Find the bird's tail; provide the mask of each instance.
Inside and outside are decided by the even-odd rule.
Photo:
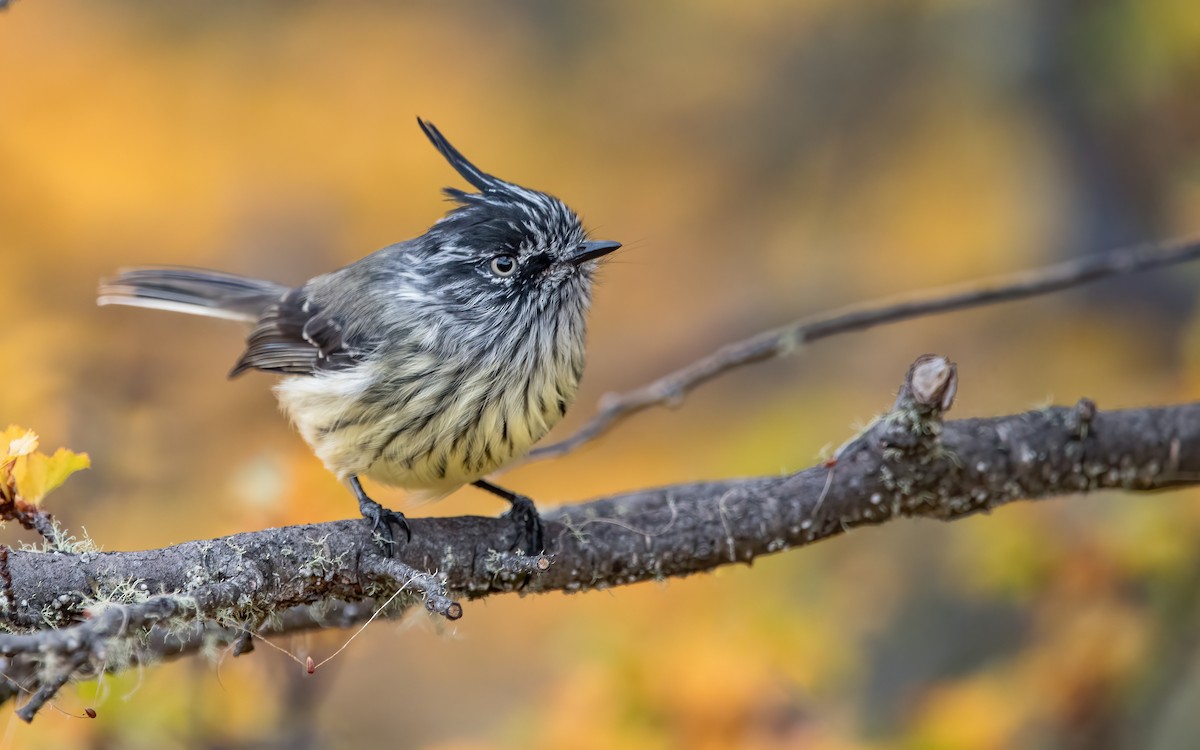
[[[271,282],[208,270],[177,267],[146,267],[122,270],[116,278],[104,281],[98,289],[98,305],[122,305],[166,310],[254,323],[266,309],[288,291],[288,287]]]

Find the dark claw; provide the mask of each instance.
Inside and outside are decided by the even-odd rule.
[[[386,508],[372,499],[365,493],[357,476],[352,476],[349,483],[359,502],[360,512],[364,518],[371,521],[371,532],[378,532],[381,538],[380,547],[384,554],[390,557],[394,554],[396,542],[392,529],[394,525],[404,530],[406,542],[411,542],[412,536],[411,529],[407,520],[402,513]]]
[[[528,497],[507,490],[484,480],[477,480],[473,485],[499,496],[510,502],[512,507],[503,517],[512,519],[518,527],[518,539],[526,542],[524,549],[525,553],[532,556],[540,554],[545,550],[544,539],[545,535],[544,524],[537,511],[533,501]]]
[[[540,554],[544,549],[544,525],[532,500],[524,496],[517,496],[512,502],[512,508],[503,515],[508,518],[512,519],[519,528],[519,538],[523,538],[527,542],[524,551],[531,556]]]

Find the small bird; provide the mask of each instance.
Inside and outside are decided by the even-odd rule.
[[[496,178],[474,166],[430,123],[417,118],[421,129],[441,154],[477,192],[443,189],[456,206],[421,236],[383,248],[339,270],[315,277],[297,288],[221,272],[178,267],[127,268],[99,287],[98,303],[153,308],[251,323],[246,349],[229,374],[231,378],[253,369],[284,375],[274,389],[282,409],[326,467],[349,486],[387,551],[395,549],[391,525],[399,526],[411,541],[411,531],[403,514],[381,506],[364,492],[360,477],[403,488],[421,499],[437,499],[470,482],[511,502],[509,514],[520,527],[527,552],[543,550],[543,524],[531,500],[486,481],[483,477],[523,455],[563,417],[574,399],[584,369],[586,320],[597,263],[621,246],[618,242],[588,240],[579,217],[558,198]]]

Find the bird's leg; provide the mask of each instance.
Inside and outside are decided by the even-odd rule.
[[[405,517],[402,513],[385,508],[366,494],[357,476],[352,474],[349,479],[349,483],[358,500],[362,516],[373,523],[371,527],[372,532],[378,531],[382,539],[381,546],[385,554],[390,557],[394,553],[396,543],[391,528],[393,523],[403,529],[407,541],[411,542],[412,535],[410,527]]]
[[[484,480],[473,481],[473,486],[483,489],[508,501],[512,507],[505,515],[515,521],[520,527],[521,532],[527,543],[525,550],[527,554],[536,555],[544,551],[544,524],[533,502],[529,497],[515,493]]]

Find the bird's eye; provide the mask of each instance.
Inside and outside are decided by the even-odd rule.
[[[517,265],[516,259],[510,255],[499,255],[492,259],[490,265],[491,272],[497,276],[502,277],[506,277],[510,276],[515,272]]]

